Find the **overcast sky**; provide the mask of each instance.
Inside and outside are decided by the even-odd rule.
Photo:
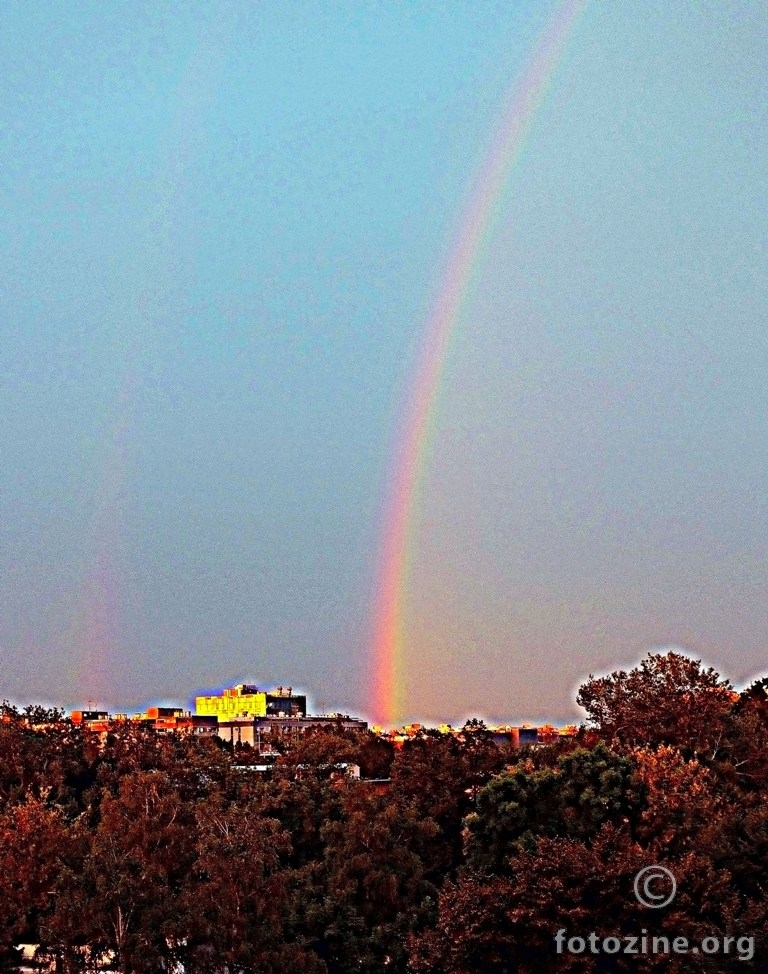
[[[6,4],[0,33],[0,697],[125,709],[242,681],[302,688],[318,706],[365,714],[371,690],[370,644],[386,476],[398,411],[467,194],[501,123],[507,98],[558,5],[546,2],[360,2]],[[406,705],[409,719],[572,718],[574,689],[586,674],[631,664],[651,648],[681,646],[739,682],[765,671],[768,624],[768,290],[766,286],[768,135],[768,4],[742,1],[592,0],[579,17],[506,189],[447,363],[414,534],[413,574],[407,601]]]

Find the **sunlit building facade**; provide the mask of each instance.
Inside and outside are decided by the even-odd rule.
[[[198,716],[216,716],[220,721],[232,720],[238,717],[264,717],[268,716],[297,717],[306,715],[306,697],[302,695],[294,695],[291,687],[280,687],[273,691],[260,690],[256,685],[240,684],[232,688],[228,688],[218,695],[195,697],[195,711]]]

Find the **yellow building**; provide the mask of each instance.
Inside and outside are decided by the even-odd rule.
[[[267,693],[254,686],[246,684],[240,684],[233,688],[226,689],[218,696],[198,696],[195,700],[195,706],[196,714],[200,716],[216,716],[220,719],[227,720],[239,716],[251,716],[264,717],[267,713]]]

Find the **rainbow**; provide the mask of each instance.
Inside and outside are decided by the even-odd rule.
[[[195,142],[204,130],[205,112],[217,88],[225,62],[227,46],[235,24],[233,16],[218,19],[213,31],[201,36],[198,45],[193,48],[176,86],[170,127],[159,148],[151,194],[135,253],[128,252],[125,264],[135,272],[121,277],[121,289],[115,293],[108,321],[120,330],[120,383],[97,477],[94,511],[84,566],[66,639],[78,655],[73,678],[83,704],[89,699],[99,707],[108,706],[126,685],[125,654],[120,648],[121,616],[125,603],[120,567],[120,553],[124,543],[125,511],[123,496],[130,488],[129,475],[136,406],[141,390],[145,346],[151,346],[153,325],[162,312],[163,295],[173,287],[176,256],[173,243],[180,200],[188,190],[185,166]]]
[[[449,346],[477,268],[489,240],[506,183],[564,51],[566,43],[585,0],[564,0],[545,28],[527,68],[515,84],[496,137],[476,179],[425,327],[424,336],[394,457],[385,514],[375,606],[373,649],[374,675],[371,715],[378,724],[391,726],[402,713],[403,663],[405,641],[404,606],[409,570],[412,527],[425,467],[436,404]]]

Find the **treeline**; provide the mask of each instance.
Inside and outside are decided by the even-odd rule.
[[[499,748],[480,724],[455,737],[425,731],[396,751],[378,736],[317,732],[284,752],[268,777],[248,770],[253,754],[209,739],[162,736],[134,724],[119,726],[103,740],[43,709],[4,707],[0,724],[0,970],[18,969],[18,943],[39,944],[39,958],[66,974],[108,966],[125,974],[535,974],[548,971],[768,971],[768,697],[761,682],[739,695],[717,673],[679,654],[649,655],[636,669],[588,680],[578,694],[589,720],[576,739],[519,751]],[[554,935],[621,937],[642,931],[672,938],[752,938],[752,955],[627,956],[556,951]],[[634,896],[634,879],[648,865],[665,865],[677,879],[677,896],[662,909],[647,909]],[[338,766],[356,762],[367,776],[391,779],[387,787],[347,778]]]

